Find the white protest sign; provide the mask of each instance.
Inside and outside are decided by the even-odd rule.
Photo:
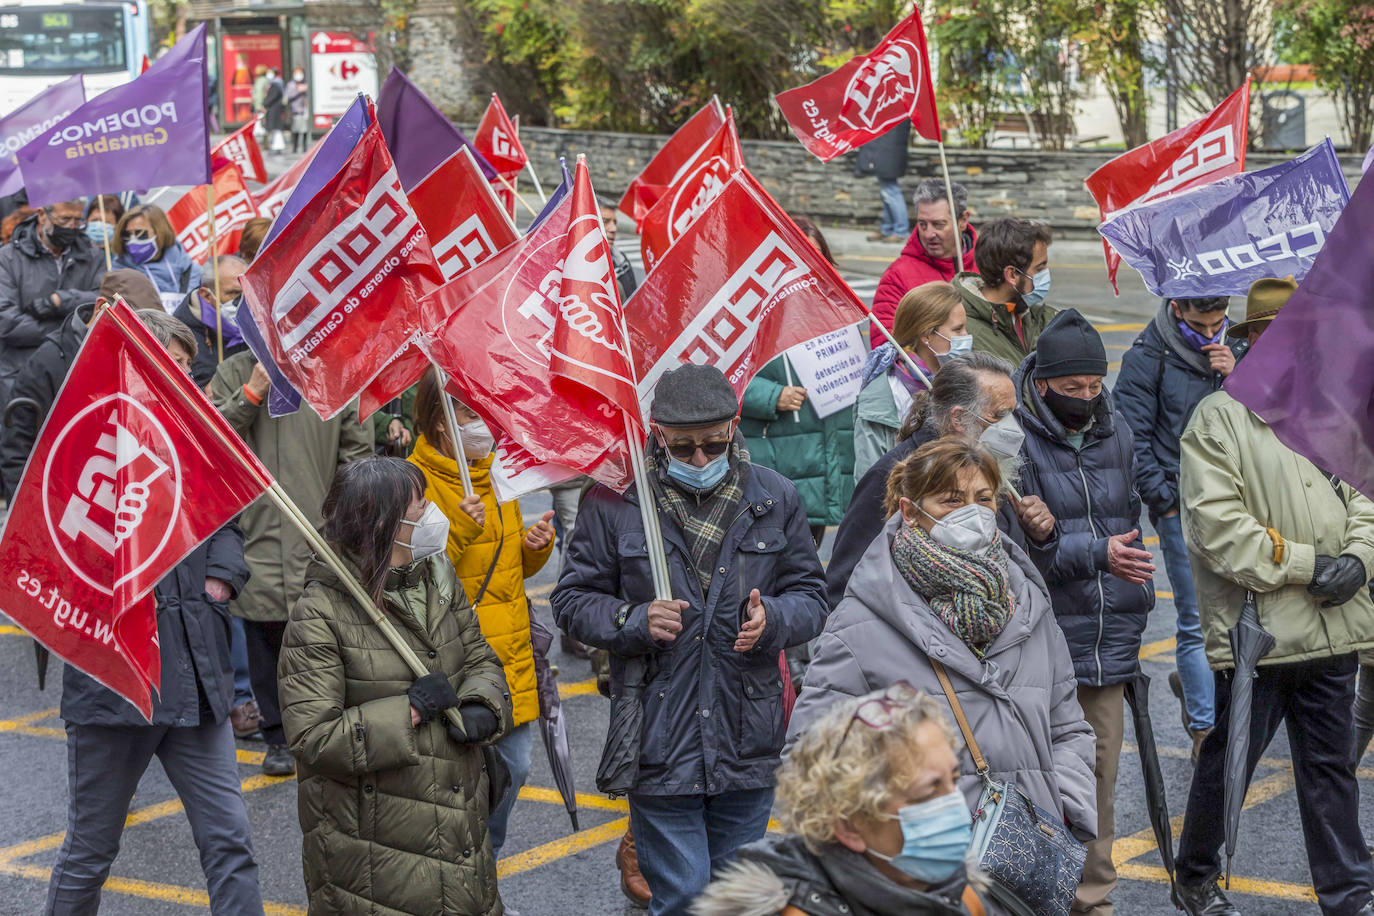
[[[796,375],[796,384],[807,389],[807,400],[821,419],[853,404],[857,399],[861,386],[860,381],[868,350],[857,324],[825,334],[791,348],[785,354]]]

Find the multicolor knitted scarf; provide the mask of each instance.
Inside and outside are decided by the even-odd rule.
[[[722,481],[712,490],[689,495],[667,476],[666,470],[668,458],[652,437],[645,458],[646,468],[652,481],[659,510],[677,522],[687,544],[703,595],[707,593],[723,540],[743,498],[743,484],[749,472],[749,454],[737,432],[729,451],[730,469]]]
[[[908,585],[927,602],[944,623],[980,658],[1003,629],[1014,610],[1014,599],[1009,589],[1008,560],[999,532],[985,556],[952,549],[936,541],[920,527],[903,523],[899,528],[892,545],[891,553],[898,570]]]

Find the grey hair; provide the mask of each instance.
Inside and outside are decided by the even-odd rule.
[[[246,270],[249,266],[246,260],[235,254],[223,254],[212,258],[207,265],[210,269],[206,271],[202,280],[202,286],[213,289],[214,279],[217,275],[221,276],[224,269],[236,265],[240,265]]]
[[[943,365],[935,375],[930,392],[919,392],[914,398],[898,438],[906,439],[923,425],[928,417],[933,421],[938,435],[943,436],[956,432],[951,414],[955,408],[962,408],[967,412],[980,415],[986,411],[987,397],[981,381],[981,375],[988,374],[1010,377],[1015,369],[1008,361],[984,351],[972,351]]]
[[[917,186],[913,194],[913,204],[917,207],[924,203],[934,203],[948,200],[950,195],[946,192],[946,186],[942,180],[933,178],[924,180]],[[965,186],[957,182],[952,182],[949,189],[954,199],[954,211],[951,216],[956,220],[966,211],[968,194]]]
[[[137,309],[135,314],[164,348],[168,348],[173,341],[178,342],[193,358],[197,351],[196,337],[189,327],[181,321],[159,309]]]

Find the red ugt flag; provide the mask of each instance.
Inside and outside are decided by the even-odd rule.
[[[377,123],[369,110],[366,125],[350,151],[346,133],[316,157],[311,166],[327,170],[341,154],[345,160],[309,201],[296,209],[297,195],[289,201],[290,222],[270,239],[241,281],[250,312],[282,374],[325,420],[337,414],[403,350],[420,324],[418,300],[443,282],[424,230],[403,190]]]
[[[505,209],[496,199],[484,175],[467,147],[462,147],[410,191],[409,198],[430,240],[433,253],[446,281],[490,257],[517,240],[518,233]],[[359,417],[363,420],[417,382],[430,363],[427,355],[412,343],[380,372],[361,394]],[[448,318],[447,312],[421,316],[421,330],[432,329]]]
[[[544,463],[565,465],[622,491],[632,479],[625,442],[626,425],[621,402],[609,403],[605,390],[624,398],[624,367],[616,364],[615,352],[623,343],[608,326],[616,298],[613,273],[600,269],[600,257],[609,259],[589,183],[584,194],[569,193],[532,232],[473,268],[456,276],[421,305],[426,314],[449,313],[447,321],[421,344],[448,376],[465,403]],[[583,384],[568,384],[550,370],[556,359],[560,371]]]
[[[474,139],[474,144],[482,155],[500,174],[509,177],[523,170],[529,160],[519,139],[515,128],[496,94],[492,93],[490,102],[479,123]]]
[[[243,180],[243,176],[236,164],[228,164],[214,174],[215,202],[215,229],[216,255],[230,254],[238,251],[242,230],[248,221],[259,216],[257,205]],[[205,264],[211,255],[210,246],[210,222],[207,207],[207,186],[198,186],[189,191],[167,210],[167,217],[181,245],[196,263]]]
[[[703,149],[710,144],[726,120],[726,114],[718,99],[714,98],[697,112],[671,136],[669,140],[630,183],[618,204],[618,209],[639,225],[660,197],[682,178]]]
[[[883,134],[907,117],[920,135],[935,142],[941,139],[925,35],[919,11],[914,11],[866,55],[857,56],[833,72],[800,87],[776,95],[776,102],[804,147],[824,163]]]
[[[664,373],[684,363],[713,365],[720,368],[740,396],[759,369],[788,348],[863,320],[868,314],[851,289],[751,175],[744,169],[737,172],[699,220],[684,233],[626,304],[625,311],[644,414],[648,416],[654,386]]]
[[[147,718],[151,713],[150,688],[161,684],[153,587],[194,548],[264,492],[272,482],[265,469],[123,301],[97,315],[46,420],[20,482],[0,544],[0,608],[51,651],[132,702]]]
[[[1109,161],[1085,179],[1085,184],[1098,204],[1103,217],[1130,206],[1194,188],[1243,171],[1248,132],[1249,82],[1245,83],[1206,116],[1149,143],[1131,150]],[[1109,278],[1119,296],[1116,278],[1121,259],[1104,238],[1103,242]]]
[[[212,164],[219,165],[213,160],[226,159],[239,167],[245,177],[260,184],[266,184],[268,179],[262,152],[253,131],[257,123],[255,119],[216,145],[211,152]]]
[[[710,144],[700,150],[684,175],[651,209],[641,225],[641,252],[647,271],[652,271],[666,250],[706,209],[721,192],[730,176],[744,165],[733,118],[733,112],[727,109],[727,119]]]

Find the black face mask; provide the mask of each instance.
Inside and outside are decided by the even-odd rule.
[[[1103,398],[1103,394],[1099,392],[1096,396],[1086,399],[1065,395],[1047,386],[1043,400],[1052,413],[1067,430],[1076,431],[1085,427],[1092,418]]]
[[[79,239],[86,234],[83,228],[61,226],[49,223],[47,231],[47,236],[52,245],[59,249],[64,251],[76,244]]]

